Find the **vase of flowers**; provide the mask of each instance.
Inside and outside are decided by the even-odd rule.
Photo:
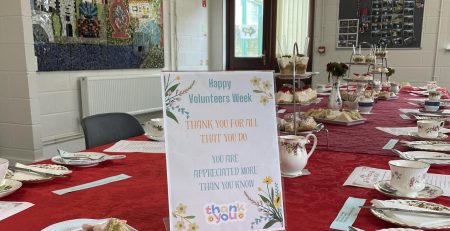
[[[328,108],[329,108],[333,110],[340,110],[342,107],[342,100],[339,89],[340,83],[340,81],[346,73],[348,69],[347,65],[343,63],[332,62],[327,64],[327,71],[329,74],[328,79],[330,83],[330,79],[331,80],[332,88],[331,93],[329,97],[328,104]]]

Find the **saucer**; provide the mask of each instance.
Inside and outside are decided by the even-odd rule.
[[[165,139],[164,135],[162,136],[153,135],[148,133],[145,133],[144,135],[151,140],[158,141],[165,141]]]
[[[449,136],[443,133],[439,132],[437,137],[435,138],[430,138],[422,137],[418,135],[418,132],[410,132],[412,133],[408,133],[408,135],[413,137],[418,140],[446,140],[448,137]]]
[[[361,114],[366,115],[370,115],[375,113],[372,112],[358,112]]]
[[[300,176],[304,176],[309,175],[311,174],[309,170],[305,169],[304,169],[300,171],[295,173],[281,173],[281,175],[282,177],[293,178]]]
[[[4,179],[2,183],[0,185],[0,198],[7,196],[11,194],[17,190],[22,186],[22,183],[18,181],[9,179]]]
[[[386,181],[381,181],[377,182],[374,184],[374,188],[378,191],[388,196],[395,198],[415,199],[424,200],[429,200],[434,199],[444,194],[443,190],[440,187],[425,183],[426,186],[423,190],[418,192],[414,195],[405,195],[399,192],[393,187],[390,185],[388,180],[384,180]]]
[[[423,108],[418,110],[420,111],[418,112],[427,113],[435,113],[439,114],[443,112],[444,110],[443,109],[439,109],[435,111],[429,111]]]

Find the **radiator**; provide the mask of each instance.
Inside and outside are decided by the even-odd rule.
[[[160,79],[160,74],[152,74],[154,75],[142,76],[137,76],[101,77],[81,77],[81,88],[82,110],[83,117],[102,113],[115,112],[126,112],[135,115],[162,110],[162,97]]]

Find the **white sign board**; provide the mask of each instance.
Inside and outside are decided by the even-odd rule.
[[[162,72],[162,82],[165,100],[164,110],[167,170],[169,194],[170,230],[283,230],[285,225],[278,148],[272,72],[249,72]]]

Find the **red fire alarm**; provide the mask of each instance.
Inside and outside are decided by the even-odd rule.
[[[326,47],[324,46],[319,46],[318,49],[318,53],[320,54],[324,54],[326,51]]]
[[[202,0],[202,7],[206,7],[206,0]]]

